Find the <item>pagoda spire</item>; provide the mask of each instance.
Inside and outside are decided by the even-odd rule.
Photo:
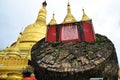
[[[82,20],[80,21],[87,21],[92,19],[88,17],[85,12],[84,9],[82,9],[83,13]]]
[[[42,3],[42,7],[39,12],[38,15],[36,22],[36,23],[46,25],[46,18],[47,12],[46,7],[47,5],[46,0]]]
[[[67,23],[76,22],[76,20],[73,15],[72,16],[70,5],[68,1],[67,10],[67,14],[65,18],[64,19],[63,23]]]
[[[45,7],[47,6],[46,0],[42,3],[43,7]]]
[[[55,15],[53,12],[53,16],[50,22],[49,21],[49,25],[52,25],[57,24],[57,23],[54,17]]]

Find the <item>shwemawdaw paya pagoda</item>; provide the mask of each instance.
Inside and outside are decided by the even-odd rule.
[[[46,19],[46,12],[47,14],[46,5],[47,5],[46,2],[43,2],[42,7],[39,12],[38,15],[37,19],[36,19],[35,23],[29,25],[25,28],[23,32],[20,33],[18,38],[16,42],[14,42],[11,46],[4,49],[5,50],[0,51],[0,80],[3,79],[12,78],[11,76],[15,77],[16,78],[21,78],[21,73],[22,69],[28,65],[28,59],[29,61],[31,57],[30,56],[30,52],[31,48],[36,42],[45,37],[46,31],[46,27],[47,29],[46,24],[47,26]]]
[[[77,21],[71,12],[70,4],[68,2],[67,8],[67,12],[66,16],[63,21],[60,25],[67,26],[69,26],[69,28],[63,28],[61,32],[60,27],[59,29],[59,24],[57,24],[53,13],[53,17],[51,20],[48,24],[46,22],[47,12],[46,8],[47,4],[45,0],[42,4],[42,7],[39,12],[36,20],[35,23],[28,25],[23,32],[21,32],[16,42],[14,42],[11,46],[4,49],[5,50],[0,51],[0,79],[3,80],[16,80],[14,79],[21,80],[22,78],[22,74],[21,74],[23,69],[28,66],[29,61],[31,60],[31,49],[34,54],[34,49],[33,45],[38,45],[36,44],[40,42],[39,41],[45,38],[46,40],[46,42],[67,42],[83,42],[81,41],[90,42],[96,42],[94,30],[92,26],[91,20],[85,13],[83,9],[82,21]],[[82,68],[78,70],[81,71],[88,70],[92,68],[106,60],[106,58],[108,58],[110,54],[108,55],[109,54],[104,55],[104,54],[100,54],[96,55],[97,59],[95,61],[90,57],[93,64],[88,65],[89,61],[89,60],[86,62],[87,59],[83,57],[89,56],[89,55],[87,55],[83,56],[83,54],[79,56],[77,56],[81,58],[80,59],[79,61],[82,61],[80,65],[82,66],[80,67],[85,67],[86,65],[86,68]],[[69,32],[65,35],[64,36],[64,31],[67,32],[68,30],[73,32],[72,33],[71,35],[68,34],[71,32]],[[77,26],[81,26],[80,23],[80,22],[84,22],[82,23],[83,29],[76,27]],[[47,79],[44,75],[41,74],[44,78],[44,80],[48,80],[49,77],[50,79],[50,75]],[[63,64],[63,67],[65,66],[68,67],[67,63]],[[45,66],[47,62],[44,65],[40,64],[40,66],[45,67],[47,66]],[[63,57],[69,53],[63,54],[62,58]],[[58,71],[61,71],[62,66],[61,68],[58,68]],[[51,71],[54,66],[56,65],[54,65],[50,68]],[[71,23],[75,25],[74,29],[72,24],[71,26]],[[40,62],[36,60],[35,60],[38,64]],[[67,69],[62,71],[67,71],[70,71]],[[92,53],[92,56],[93,54],[94,53],[90,52],[90,56]],[[37,75],[39,80],[40,75],[38,75]],[[45,62],[47,59],[42,60]],[[77,61],[75,64],[76,67],[77,63]],[[59,66],[58,62],[57,65],[55,66]],[[56,35],[60,33],[62,34],[58,35]],[[106,56],[104,57],[102,57],[102,55]],[[38,69],[36,67],[36,72]],[[73,60],[76,61],[76,58]],[[70,68],[73,70],[75,69]],[[39,46],[40,47],[44,45]],[[73,57],[72,54],[71,57]],[[34,59],[34,58],[32,59],[33,61]],[[88,21],[87,23],[85,22]],[[82,30],[85,29],[84,31]],[[84,42],[84,44],[83,47],[85,44]],[[35,51],[36,52],[37,48]],[[40,74],[39,72],[37,73]],[[84,37],[83,35],[84,33]],[[35,55],[34,57],[36,57]],[[72,29],[74,30],[71,30]],[[79,34],[81,35],[78,35]],[[71,36],[72,35],[72,38]],[[79,45],[78,46],[79,48]],[[82,49],[82,46],[81,47]],[[46,58],[46,55],[45,56]],[[38,57],[39,59],[39,56]],[[50,57],[51,59],[51,56]],[[49,61],[49,58],[48,59]],[[57,61],[57,58],[56,59]],[[52,63],[52,60],[51,61]],[[74,67],[74,64],[73,65]]]

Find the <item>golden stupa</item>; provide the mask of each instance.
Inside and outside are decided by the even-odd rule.
[[[0,80],[21,80],[22,78],[22,74],[21,74],[23,69],[27,66],[28,66],[28,62],[31,58],[31,52],[30,54],[32,46],[38,41],[45,37],[46,33],[47,26],[46,21],[46,15],[47,11],[46,8],[47,4],[45,0],[42,4],[42,8],[40,10],[38,14],[38,16],[35,22],[35,23],[29,25],[25,28],[23,32],[20,32],[19,36],[16,42],[15,42],[10,46],[1,51],[0,52]],[[62,23],[64,24],[65,23],[69,23],[78,21],[74,18],[74,17],[71,12],[70,4],[68,2],[67,8],[67,12],[66,16],[63,21]],[[53,12],[53,16],[51,20],[48,24],[49,25],[57,24],[57,23],[54,17],[54,13]],[[83,9],[83,15],[82,20],[89,20],[88,16],[85,13]]]
[[[23,32],[21,32],[16,42],[14,42],[11,46],[4,49],[5,50],[0,51],[0,80],[20,80],[22,79],[22,75],[21,73],[24,67],[28,66],[28,60],[32,59],[31,58],[30,53],[31,48],[36,42],[45,37],[46,29],[46,12],[47,14],[46,7],[47,4],[45,0],[42,5],[42,7],[39,12],[38,15],[37,19],[36,19],[35,23],[29,25],[25,28]]]

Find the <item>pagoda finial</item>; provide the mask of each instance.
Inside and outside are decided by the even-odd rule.
[[[84,21],[91,20],[85,13],[84,9],[82,9],[83,13],[82,20],[80,21]]]
[[[68,13],[71,13],[70,3],[68,1],[68,6],[67,4],[68,8],[67,9]]]
[[[36,23],[46,25],[46,18],[47,12],[46,7],[47,5],[46,0],[42,3],[42,7],[39,12],[38,15],[36,22]]]
[[[55,15],[53,11],[53,13],[53,20]]]
[[[42,7],[46,7],[47,5],[46,0],[45,0],[42,5],[44,6]]]
[[[53,15],[51,21],[50,20],[49,25],[52,25],[57,24],[57,23],[54,17],[55,15],[53,11]]]
[[[68,1],[68,5],[70,5],[69,2],[69,0]]]
[[[69,1],[69,0],[68,1],[67,10],[67,14],[63,22],[64,23],[76,22],[76,20],[73,15],[72,15],[70,6]]]

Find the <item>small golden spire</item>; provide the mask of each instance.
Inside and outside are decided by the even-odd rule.
[[[77,22],[76,21],[76,20],[73,15],[72,16],[70,5],[68,1],[67,10],[67,14],[65,18],[64,19],[63,23]]]
[[[52,25],[57,24],[57,23],[54,17],[55,15],[53,12],[53,16],[50,22],[49,21],[49,25]]]
[[[82,9],[83,13],[82,20],[80,21],[87,21],[92,19],[88,17],[85,13],[84,9]]]

